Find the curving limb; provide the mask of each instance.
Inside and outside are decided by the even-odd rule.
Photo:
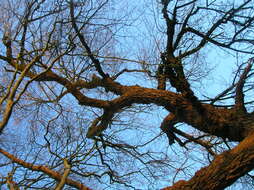
[[[25,161],[20,159],[6,151],[2,149],[0,149],[0,153],[9,159],[13,162],[18,164],[30,170],[44,173],[45,174],[58,181],[61,181],[62,179],[62,175],[59,173],[45,166],[41,165],[36,165]],[[77,181],[73,180],[69,178],[65,178],[65,180],[66,184],[67,184],[78,189],[83,190],[91,190],[91,189],[82,184]]]
[[[246,113],[246,109],[244,103],[244,95],[243,91],[244,85],[246,81],[248,73],[250,72],[252,67],[252,63],[248,63],[248,64],[244,70],[236,86],[235,95],[235,104],[234,108],[240,111],[241,112]],[[250,59],[249,62],[252,62],[252,59]]]
[[[175,141],[176,137],[174,133],[172,128],[174,128],[174,125],[178,122],[176,116],[173,114],[171,113],[167,115],[163,120],[163,122],[162,122],[160,127],[163,132],[167,135],[169,143],[169,145],[172,145]]]
[[[187,190],[200,189],[201,186],[203,190],[214,190],[223,189],[235,182],[238,178],[242,176],[251,171],[254,166],[254,134],[252,134],[244,140],[237,146],[231,150],[223,153],[215,157],[209,166],[202,168],[198,171],[195,174],[189,181],[181,180],[169,187],[164,188],[161,190]]]

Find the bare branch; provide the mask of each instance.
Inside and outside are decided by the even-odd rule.
[[[80,30],[77,25],[75,20],[74,11],[74,4],[72,0],[70,2],[70,12],[71,20],[73,27],[79,38],[82,44],[86,50],[88,55],[94,64],[96,68],[96,69],[100,75],[104,78],[107,78],[108,76],[108,75],[104,73],[101,67],[101,64],[99,60],[95,57],[94,56],[84,37],[81,33]]]
[[[176,137],[175,134],[174,134],[172,129],[177,122],[176,116],[173,114],[172,113],[168,114],[164,119],[163,122],[162,122],[160,127],[163,132],[166,133],[167,137],[168,137],[169,145],[172,145],[173,144]]]
[[[49,176],[58,181],[61,181],[62,177],[62,175],[61,174],[57,172],[52,170],[49,168],[45,166],[39,165],[35,165],[24,161],[18,158],[2,149],[0,149],[0,153],[9,159],[13,161],[13,162],[18,164],[33,171],[35,171],[42,172]],[[91,190],[91,189],[78,182],[68,178],[66,180],[66,184],[67,184],[78,189],[83,190]]]
[[[248,64],[244,70],[244,71],[241,76],[236,86],[236,90],[235,103],[235,107],[236,109],[241,111],[246,112],[246,109],[244,105],[244,98],[243,89],[247,76],[251,69],[253,63],[248,63]],[[249,62],[253,62],[253,58],[252,57],[249,61]]]
[[[62,160],[64,161],[64,173],[60,181],[55,189],[56,190],[61,190],[63,189],[69,174],[71,170],[71,165],[69,164],[67,159]]]

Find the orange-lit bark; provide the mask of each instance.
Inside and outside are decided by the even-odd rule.
[[[163,190],[216,190],[223,189],[232,184],[240,177],[244,175],[248,172],[252,170],[254,166],[254,133],[244,140],[237,146],[231,150],[223,153],[217,156],[212,162],[209,166],[203,168],[196,172],[194,176],[188,181],[181,180],[176,183],[170,187],[163,188]]]
[[[40,165],[36,165],[26,162],[25,161],[18,158],[13,155],[2,149],[0,149],[0,153],[2,154],[15,163],[19,164],[20,165],[33,171],[43,172],[44,173],[50,177],[58,181],[61,181],[62,177],[62,175],[61,174],[57,172],[52,170],[49,168],[45,166]],[[77,181],[68,178],[65,180],[66,184],[81,190],[93,190],[80,183]]]
[[[193,61],[191,57],[195,55],[209,43],[214,45],[241,53],[253,54],[253,50],[235,49],[236,44],[244,43],[243,47],[249,47],[245,44],[253,45],[253,40],[244,34],[252,28],[254,19],[252,15],[246,16],[250,7],[251,0],[247,0],[238,4],[226,5],[220,4],[225,10],[208,7],[214,3],[202,7],[196,0],[190,1],[178,1],[160,0],[160,5],[165,24],[165,39],[161,45],[156,43],[160,50],[154,54],[156,58],[146,72],[153,82],[157,82],[157,89],[138,86],[135,81],[128,86],[119,83],[116,76],[120,76],[124,72],[117,70],[108,70],[105,64],[109,60],[101,61],[100,57],[103,51],[97,52],[90,35],[86,35],[85,28],[90,26],[89,21],[107,2],[101,4],[91,17],[87,24],[81,16],[83,11],[78,14],[80,6],[78,2],[68,1],[65,6],[69,10],[63,23],[69,23],[67,37],[62,38],[63,42],[53,39],[58,30],[53,29],[47,33],[47,40],[39,39],[33,34],[30,40],[26,35],[28,26],[36,20],[33,15],[28,16],[40,8],[40,4],[32,11],[32,3],[25,9],[29,11],[20,24],[20,31],[23,31],[23,35],[19,36],[19,31],[13,40],[11,35],[4,34],[2,41],[6,49],[5,56],[0,55],[0,59],[8,64],[7,71],[15,72],[21,77],[12,88],[12,92],[6,102],[3,120],[0,124],[0,134],[7,125],[13,111],[14,103],[19,101],[15,94],[26,77],[30,78],[29,82],[50,82],[61,87],[64,92],[56,99],[59,100],[63,94],[71,94],[81,106],[100,109],[88,131],[86,137],[93,138],[102,134],[113,121],[114,116],[123,110],[137,104],[154,104],[165,109],[168,113],[161,125],[162,131],[166,133],[171,145],[176,141],[182,146],[186,146],[177,136],[181,136],[206,148],[210,154],[215,155],[211,146],[189,134],[175,128],[176,123],[185,123],[201,132],[212,136],[221,137],[227,140],[241,143],[233,149],[216,156],[213,162],[208,166],[199,170],[189,181],[180,181],[170,187],[163,189],[203,189],[223,189],[254,168],[254,112],[248,114],[244,100],[245,84],[252,72],[253,58],[241,75],[241,66],[233,82],[231,87],[213,99],[207,99],[205,103],[199,100],[192,88],[191,81],[186,72],[189,66],[185,67],[185,62]],[[90,189],[82,184],[67,177],[71,169],[65,171],[65,176],[45,166],[35,165],[24,161],[1,149],[0,152],[14,162],[30,170],[41,172],[60,182],[59,189],[62,189],[65,183],[79,189]],[[227,99],[228,94],[234,94],[235,104],[220,109],[213,104],[223,97]],[[64,63],[71,59],[75,62],[75,56],[82,58],[89,58],[83,63],[77,63],[88,69],[79,69],[75,63],[72,71]],[[199,15],[201,10],[205,10],[203,16],[215,11],[212,23],[204,21],[204,28],[195,28],[203,23]],[[98,87],[101,93],[96,96],[89,97],[89,93],[83,89],[96,89]],[[236,26],[232,35],[227,36],[227,30],[232,24]],[[25,44],[36,44],[41,41],[42,48],[37,49],[37,45],[30,47]],[[94,35],[97,47],[102,40]],[[105,99],[110,91],[113,95],[111,99]],[[55,12],[56,16],[61,13],[62,8]],[[157,72],[154,76],[154,68],[158,64]],[[143,85],[142,77],[138,83]],[[55,26],[62,22],[57,21]],[[13,69],[9,71],[9,65]],[[240,77],[237,83],[238,73]],[[227,23],[231,24],[224,28]],[[170,87],[175,90],[169,91]],[[62,48],[61,43],[65,44]],[[18,38],[20,42],[16,43]],[[85,67],[87,63],[89,67]],[[72,74],[68,74],[69,70]]]

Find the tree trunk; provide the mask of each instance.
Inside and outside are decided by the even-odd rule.
[[[238,178],[243,176],[254,168],[254,134],[251,134],[237,146],[231,150],[223,153],[215,157],[215,158],[209,166],[203,168],[196,172],[194,176],[188,181],[181,180],[176,183],[170,187],[163,188],[163,190],[218,190],[223,189],[229,186],[235,182]]]

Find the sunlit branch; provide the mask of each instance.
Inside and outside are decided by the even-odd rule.
[[[54,171],[47,167],[42,165],[35,165],[20,159],[2,149],[0,149],[0,153],[9,159],[13,161],[13,162],[18,164],[33,171],[43,172],[44,173],[50,177],[58,181],[61,181],[62,177],[63,176],[59,173],[55,171]],[[66,184],[81,190],[91,190],[91,189],[78,182],[68,178],[64,181],[66,181]]]
[[[249,63],[242,74],[238,82],[236,87],[235,104],[235,108],[240,110],[244,112],[246,112],[246,109],[244,105],[244,96],[243,89],[247,76],[251,69],[252,65],[252,63]]]
[[[67,159],[65,159],[63,160],[64,164],[64,172],[62,177],[60,181],[56,187],[55,190],[61,190],[63,189],[69,174],[71,170],[71,165],[69,164]]]

